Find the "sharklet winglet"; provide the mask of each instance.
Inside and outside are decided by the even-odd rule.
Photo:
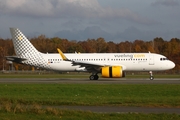
[[[64,61],[70,61],[63,53],[58,47],[57,50]]]

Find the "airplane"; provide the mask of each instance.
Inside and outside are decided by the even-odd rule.
[[[153,71],[162,71],[171,69],[175,67],[175,64],[166,57],[162,55],[154,53],[99,53],[63,53],[59,48],[57,49],[59,53],[53,53],[51,54],[47,53],[47,54],[39,52],[30,42],[21,31],[17,28],[10,28],[10,30],[14,47],[17,56],[7,56],[6,58],[7,60],[36,67],[45,69],[49,70],[65,72],[90,72],[92,73],[89,77],[90,80],[98,80],[99,78],[98,74],[101,73],[102,77],[107,78],[120,78],[125,77],[125,72],[130,71],[145,71],[150,73],[150,80],[154,79],[152,72]]]

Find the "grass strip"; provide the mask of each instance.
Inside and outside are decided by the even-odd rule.
[[[176,114],[170,114],[164,113],[156,114],[152,113],[148,114],[138,113],[120,113],[122,114],[114,113],[95,113],[88,111],[83,111],[67,110],[63,110],[55,108],[47,107],[48,108],[43,108],[38,105],[33,105],[33,107],[26,106],[19,104],[13,105],[7,104],[5,104],[0,106],[0,112],[1,120],[24,120],[37,120],[41,119],[52,120],[58,120],[60,119],[65,120],[69,119],[72,120],[76,119],[81,120],[85,120],[83,119],[90,120],[94,119],[103,120],[112,120],[116,119],[127,120],[145,120],[143,119],[150,120],[154,119],[161,120],[176,120],[180,119],[180,115]]]
[[[166,107],[180,107],[180,84],[149,84],[151,85],[143,84],[116,84],[117,85],[111,84],[0,84],[0,104],[3,104],[5,102],[13,103],[26,104],[53,105],[95,105],[99,106],[104,105],[129,106],[133,106]]]

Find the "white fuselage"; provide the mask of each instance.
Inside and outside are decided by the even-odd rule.
[[[98,80],[98,73],[102,73],[102,77],[111,78],[118,78],[123,77],[125,76],[124,71],[155,71],[168,70],[174,68],[175,64],[164,56],[159,54],[151,53],[95,53],[65,54],[58,48],[57,51],[58,49],[59,54],[48,54],[40,53],[30,42],[18,28],[10,28],[11,36],[12,34],[12,39],[16,55],[17,56],[12,56],[8,57],[8,59],[15,62],[29,65],[46,69],[57,71],[64,71],[68,72],[75,71],[85,71],[90,72],[93,74],[89,77],[91,81],[92,80]],[[152,80],[153,79],[152,72],[150,72],[151,74],[150,79]]]
[[[158,71],[172,69],[175,65],[172,61],[168,60],[165,56],[159,54],[149,53],[83,53],[77,54],[73,53],[75,54],[64,54],[69,60],[73,60],[71,61],[64,61],[59,54],[44,54],[42,55],[45,60],[50,68],[51,69],[57,71],[86,71],[86,68],[79,65],[74,65],[73,66],[72,61],[83,62],[95,65],[104,66],[121,66],[123,67],[123,71]]]

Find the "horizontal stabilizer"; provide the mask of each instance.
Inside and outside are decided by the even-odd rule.
[[[22,61],[28,60],[24,58],[20,58],[16,56],[6,56],[6,60],[18,63],[22,63]]]

